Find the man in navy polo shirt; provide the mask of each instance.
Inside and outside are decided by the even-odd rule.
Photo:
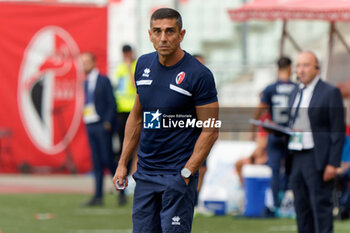
[[[254,118],[258,120],[267,109],[272,120],[272,121],[281,126],[288,126],[288,103],[290,94],[296,86],[296,84],[290,80],[292,60],[287,57],[282,57],[277,60],[278,72],[278,77],[277,81],[269,85],[263,90],[260,103],[256,110]],[[267,151],[268,159],[267,163],[272,170],[272,175],[271,186],[275,208],[279,208],[280,204],[279,192],[287,189],[288,181],[285,172],[281,172],[281,166],[285,162],[287,155],[287,150],[286,145],[288,141],[286,136],[269,133],[268,138]]]
[[[177,11],[167,8],[162,8],[157,10],[152,14],[150,22],[149,37],[156,51],[152,53],[141,56],[138,60],[135,73],[135,81],[137,88],[137,94],[134,106],[127,121],[122,154],[113,181],[118,189],[127,185],[127,163],[139,142],[137,172],[133,175],[136,182],[133,207],[133,232],[137,233],[178,232],[190,232],[192,223],[195,198],[198,179],[198,169],[206,158],[218,136],[218,110],[217,93],[213,76],[210,70],[185,51],[181,49],[180,44],[184,37],[186,31],[182,29],[182,20],[180,15]]]

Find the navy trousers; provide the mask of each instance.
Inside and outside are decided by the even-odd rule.
[[[106,168],[110,171],[113,176],[116,169],[116,164],[114,161],[114,157],[112,147],[112,133],[105,130],[102,123],[93,123],[87,125],[88,136],[91,150],[95,180],[95,198],[102,198],[103,194],[103,180],[104,168]]]
[[[323,171],[317,170],[315,160],[315,155],[313,150],[306,150],[308,151],[293,152],[293,157],[290,180],[292,189],[294,193],[294,203],[297,217],[298,233],[333,233],[333,216],[332,212],[333,208],[332,193],[334,186],[334,181],[324,182],[323,179]]]
[[[271,186],[273,197],[275,207],[280,207],[279,193],[282,189],[284,192],[287,188],[288,179],[285,171],[281,171],[281,164],[285,161],[287,153],[286,139],[282,136],[276,136],[272,134],[269,134],[268,139],[267,152],[268,158],[267,165],[272,169],[272,173]]]
[[[190,233],[192,224],[195,200],[197,191],[196,190],[198,182],[198,174],[194,175],[187,187],[184,180],[180,174],[156,175],[149,175],[143,174],[137,171],[133,176],[136,182],[136,185],[134,195],[132,216],[133,224],[133,233]]]

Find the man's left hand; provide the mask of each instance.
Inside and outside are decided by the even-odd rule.
[[[190,179],[189,178],[185,178],[181,176],[184,180],[186,184],[187,187],[190,181]]]
[[[323,176],[323,181],[326,182],[327,182],[335,178],[337,173],[336,167],[335,167],[331,165],[327,165],[325,168]]]
[[[106,131],[111,131],[112,127],[111,123],[106,121],[106,122],[103,123],[103,126]]]

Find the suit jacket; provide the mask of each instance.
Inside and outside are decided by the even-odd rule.
[[[307,109],[311,127],[314,143],[315,156],[316,166],[318,170],[323,170],[326,165],[332,165],[336,167],[340,166],[342,152],[345,136],[345,121],[343,101],[339,90],[335,87],[321,80],[319,80],[316,85],[309,105],[309,108]],[[298,87],[292,91],[289,102],[290,109],[292,109],[293,104],[297,95]]]
[[[94,100],[95,108],[97,113],[100,117],[101,118],[101,122],[108,122],[114,125],[116,120],[116,104],[111,83],[108,77],[99,74],[97,78],[96,83],[94,94]],[[85,81],[85,96],[87,96],[87,81]]]

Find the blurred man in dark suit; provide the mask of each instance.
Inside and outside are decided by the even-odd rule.
[[[81,55],[81,60],[85,74],[86,74],[85,91],[84,121],[87,127],[87,129],[91,150],[95,180],[95,193],[91,200],[83,204],[86,206],[91,206],[102,205],[103,189],[103,173],[104,168],[108,168],[113,175],[116,168],[114,161],[112,147],[112,128],[116,114],[116,106],[112,88],[109,78],[100,74],[98,69],[95,66],[95,56],[91,53],[87,52],[82,54]]]
[[[342,99],[339,89],[321,80],[319,73],[319,64],[315,55],[311,52],[303,52],[298,56],[296,71],[301,84],[292,92],[290,99],[290,126],[294,129],[294,133],[290,138],[288,146],[292,157],[290,182],[294,194],[298,228],[298,233],[329,233],[333,232],[333,217],[332,212],[333,206],[332,197],[332,193],[334,186],[334,179],[336,175],[336,168],[340,166],[341,156],[345,133],[345,128],[344,111]]]

